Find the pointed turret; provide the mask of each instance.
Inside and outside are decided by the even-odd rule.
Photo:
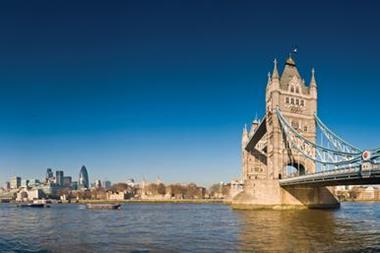
[[[243,136],[248,134],[247,125],[248,124],[244,124],[243,131]]]
[[[286,64],[292,66],[296,66],[295,61],[293,59],[291,54],[289,54],[289,56],[287,60],[286,59]]]
[[[278,70],[277,63],[277,59],[274,59],[273,64],[274,62],[274,65],[271,78],[271,90],[278,90],[280,86],[280,82]]]
[[[252,124],[249,132],[249,138],[251,138],[254,134],[260,123],[259,118],[258,120],[257,113],[253,121],[252,120]]]
[[[245,123],[242,133],[242,149],[243,151],[248,143],[249,139],[248,134],[247,126]]]
[[[309,86],[310,91],[310,95],[315,99],[317,99],[317,86],[315,78],[315,72],[314,68],[312,68],[311,73],[310,88]]]
[[[267,84],[266,88],[268,89],[271,83],[271,74],[272,73],[268,72],[267,79]]]
[[[296,77],[299,79],[301,79],[301,77],[296,66],[296,64],[290,53],[290,55],[286,61],[285,66],[280,79],[281,88],[286,89],[288,84],[289,84],[290,80]]]
[[[253,124],[257,124],[257,126],[260,122],[260,120],[258,118],[257,112],[255,115],[255,119],[253,120]]]
[[[277,65],[277,59],[274,59],[273,64],[274,62],[274,66],[272,74],[272,79],[278,79],[279,77],[279,75]]]
[[[312,67],[311,74],[310,87],[315,86],[317,86],[315,78],[315,69],[313,68]]]

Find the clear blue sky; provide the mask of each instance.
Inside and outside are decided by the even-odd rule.
[[[240,175],[240,142],[242,126],[264,112],[264,95],[267,72],[272,70],[272,58],[279,58],[281,65],[293,45],[298,45],[297,63],[304,78],[309,81],[311,67],[315,66],[319,92],[319,116],[336,132],[360,147],[372,147],[380,145],[379,105],[380,101],[380,33],[379,4],[375,1],[360,2],[356,1],[315,1],[311,4],[304,1],[140,1],[15,1],[0,2],[0,182],[7,181],[12,174],[24,177],[43,177],[47,167],[63,169],[67,174],[77,177],[82,163],[88,167],[91,182],[97,178],[121,181],[130,177],[154,179],[159,176],[166,182],[193,182],[204,184],[229,180]]]

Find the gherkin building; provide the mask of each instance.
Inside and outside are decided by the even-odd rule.
[[[89,179],[87,170],[85,166],[82,166],[80,170],[78,184],[79,184],[79,188],[89,188]]]

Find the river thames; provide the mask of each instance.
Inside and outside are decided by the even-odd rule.
[[[341,209],[333,210],[243,211],[232,210],[228,205],[216,204],[131,204],[123,205],[121,210],[90,210],[81,205],[54,205],[50,208],[39,209],[27,208],[18,208],[12,204],[0,204],[0,252],[7,252],[375,252],[380,251],[380,203],[369,203],[342,203]]]

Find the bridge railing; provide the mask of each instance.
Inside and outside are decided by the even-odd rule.
[[[364,173],[368,176],[364,176],[363,174],[361,165],[351,166],[353,167],[342,168],[334,169],[336,170],[318,171],[314,172],[303,175],[295,175],[288,177],[284,177],[280,180],[280,184],[284,184],[300,182],[300,183],[304,182],[317,181],[321,180],[323,178],[333,176],[337,178],[352,178],[352,176],[359,178],[364,178],[369,176],[367,175],[375,174],[379,175],[380,171],[380,164],[375,163],[370,167],[372,168]]]
[[[281,177],[285,179],[292,178],[296,178],[312,176],[321,175],[333,175],[345,173],[353,173],[360,172],[361,165],[357,165],[355,166],[346,167],[342,168],[338,168],[331,170],[326,170],[322,171],[309,172],[303,175],[299,175],[297,172],[288,174],[284,176]],[[378,166],[379,171],[380,170],[380,166]]]

